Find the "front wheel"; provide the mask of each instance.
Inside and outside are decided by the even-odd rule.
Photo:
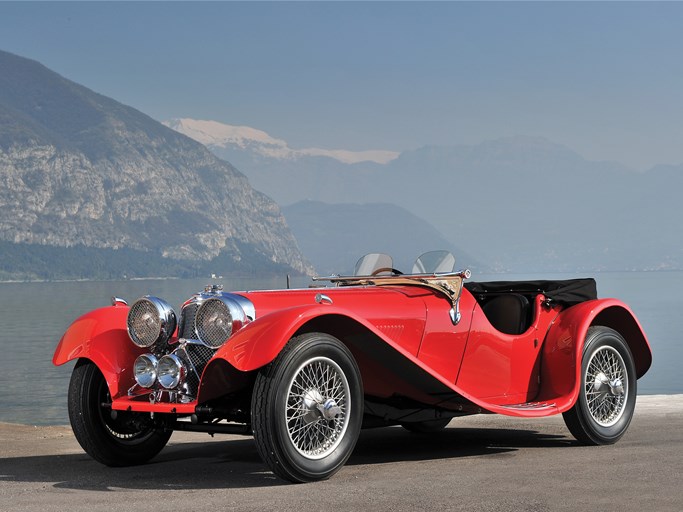
[[[276,475],[293,482],[309,482],[328,478],[341,468],[350,456],[359,435],[363,413],[363,396],[360,372],[350,351],[338,339],[323,333],[308,333],[292,338],[275,360],[257,374],[252,401],[252,426],[258,451],[264,461]]]
[[[94,459],[108,466],[125,466],[141,464],[156,456],[167,443],[173,431],[155,425],[148,414],[119,411],[113,419],[111,408],[111,399],[105,379],[95,364],[86,360],[80,360],[73,370],[68,393],[68,412],[74,434],[81,447]]]
[[[595,326],[588,329],[582,358],[581,375],[581,386],[578,399],[573,408],[563,414],[566,425],[575,438],[584,444],[595,445],[613,444],[623,436],[629,425],[634,412],[636,397],[636,374],[634,361],[627,343],[619,333],[607,327]]]

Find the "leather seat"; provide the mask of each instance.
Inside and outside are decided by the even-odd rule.
[[[530,324],[530,305],[528,300],[524,295],[512,293],[500,295],[487,301],[482,307],[485,314],[492,325],[498,330],[507,334],[521,334],[527,330]]]

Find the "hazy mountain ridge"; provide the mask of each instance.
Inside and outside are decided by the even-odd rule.
[[[296,245],[276,202],[251,187],[246,177],[229,164],[218,159],[202,145],[162,125],[136,110],[93,92],[60,76],[33,61],[0,51],[0,239],[18,244],[37,244],[64,247],[80,246],[110,250],[129,249],[148,254],[149,259],[161,262],[166,259],[187,263],[186,268],[191,272],[191,260],[220,261],[221,267],[214,270],[224,274],[259,271],[268,272],[313,272]]]
[[[320,274],[350,274],[358,258],[368,252],[381,252],[394,256],[394,267],[405,272],[410,271],[414,260],[423,252],[430,250],[448,250],[458,255],[458,265],[478,267],[478,262],[456,247],[428,223],[400,207],[389,203],[341,204],[329,204],[316,201],[303,201],[282,208],[284,215],[301,248]]]
[[[361,203],[382,202],[400,205],[435,227],[451,243],[465,249],[491,270],[521,272],[550,272],[612,270],[652,270],[683,269],[683,242],[675,229],[683,222],[683,209],[679,206],[678,192],[683,186],[683,165],[660,165],[642,174],[618,162],[587,160],[572,149],[540,137],[519,136],[483,142],[475,145],[429,146],[403,152],[395,159],[383,165],[364,163],[349,165],[327,159],[291,162],[255,155],[247,149],[210,147],[219,155],[229,156],[258,188],[285,205],[308,199],[332,203]]]

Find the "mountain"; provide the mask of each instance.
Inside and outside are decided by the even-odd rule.
[[[253,153],[269,158],[295,160],[310,157],[324,157],[348,164],[353,164],[361,162],[372,162],[384,164],[398,157],[399,153],[386,150],[377,150],[355,151],[339,149],[333,150],[318,148],[290,149],[286,141],[272,137],[264,131],[245,126],[237,126],[211,121],[188,119],[167,120],[163,124],[198,141],[207,146],[214,148],[248,150]]]
[[[285,205],[308,199],[331,203],[346,202],[359,202],[349,194],[353,187],[362,188],[368,175],[385,167],[386,163],[398,157],[399,153],[383,150],[354,152],[349,150],[326,150],[315,148],[292,150],[285,141],[271,137],[266,132],[253,128],[228,125],[216,122],[187,119],[176,119],[163,123],[204,144],[217,156],[230,162],[240,169],[245,169],[251,184],[258,190],[265,191],[281,205]],[[339,198],[338,191],[342,191],[343,199]]]
[[[314,201],[303,201],[283,208],[283,212],[300,246],[320,274],[329,275],[333,273],[350,275],[358,258],[367,253],[380,252],[393,256],[395,267],[405,272],[410,270],[415,259],[423,252],[430,250],[448,250],[458,255],[458,265],[477,268],[478,263],[448,241],[431,225],[402,208],[392,204],[373,203],[359,204],[330,204]]]
[[[36,62],[0,51],[0,246],[4,257],[0,259],[0,278],[114,277],[144,275],[195,276],[212,270],[226,275],[281,272],[309,273],[313,270],[302,255],[275,201],[252,188],[244,175],[208,151],[203,145],[166,127],[138,111],[63,78]],[[81,264],[90,257],[100,263],[95,267]]]
[[[305,200],[333,203],[392,203],[401,206],[433,226],[452,244],[465,249],[482,263],[483,269],[498,272],[591,272],[605,270],[664,270],[683,269],[683,240],[678,233],[683,217],[677,192],[683,188],[683,165],[657,166],[643,173],[616,162],[587,160],[570,148],[539,137],[516,136],[469,145],[429,146],[402,152],[398,157],[384,163],[366,161],[349,164],[328,158],[287,159],[254,151],[248,146],[228,145],[232,162],[237,162],[250,181],[281,204],[290,204]],[[208,145],[217,154],[225,154],[226,148]]]

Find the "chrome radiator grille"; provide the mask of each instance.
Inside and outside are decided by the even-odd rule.
[[[179,328],[179,337],[187,339],[198,339],[195,328],[195,319],[197,310],[199,306],[197,303],[192,303],[182,308],[181,317]]]
[[[184,350],[178,350],[183,354],[178,356],[185,360],[188,369],[187,382],[188,390],[192,395],[196,396],[198,390],[200,378],[207,363],[214,355],[215,350],[200,344],[187,343]],[[199,304],[195,303],[191,303],[183,308],[181,315],[179,330],[179,337],[188,340],[197,340],[198,338],[195,327],[195,319]],[[192,367],[196,372],[192,371]]]

